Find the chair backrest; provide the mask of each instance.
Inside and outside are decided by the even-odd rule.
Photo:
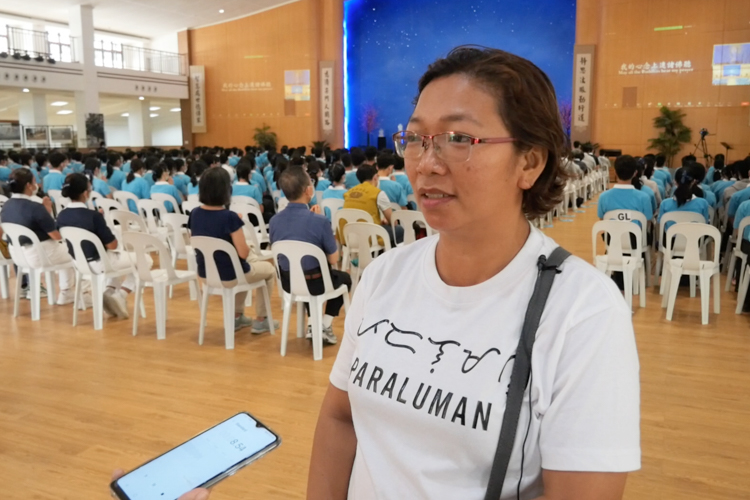
[[[277,203],[281,198],[281,191],[279,190],[272,190],[271,192],[274,202]]]
[[[101,194],[95,191],[91,191],[89,194],[89,198],[86,204],[88,208],[94,210],[96,207],[95,200],[104,198]]]
[[[254,225],[250,222],[243,216],[243,232],[246,241],[251,248],[251,249],[257,256],[261,257],[261,248],[256,229]]]
[[[164,243],[157,237],[150,234],[139,232],[124,231],[122,237],[125,248],[129,251],[135,253],[136,259],[135,266],[139,279],[143,281],[153,281],[154,279],[151,268],[151,263],[148,254],[155,251],[159,253],[159,269],[165,271],[168,279],[173,279],[177,277],[171,262],[170,254]]]
[[[350,209],[342,208],[333,214],[333,226],[336,233],[339,237],[339,240],[342,245],[346,244],[343,234],[343,229],[348,223],[363,222],[374,223],[372,216],[366,211],[358,209]]]
[[[199,194],[189,194],[187,197],[187,201],[195,202],[199,202]]]
[[[97,208],[101,209],[106,213],[112,210],[118,210],[123,211],[127,209],[119,202],[115,200],[102,197],[103,198],[96,198],[93,202]]]
[[[168,213],[163,216],[162,221],[165,225],[171,229],[169,233],[170,243],[177,254],[183,254],[187,252],[187,244],[185,238],[186,233],[189,237],[189,231],[182,231],[188,227],[189,216],[178,213]]]
[[[189,215],[192,210],[201,206],[200,202],[196,200],[192,200],[188,199],[188,200],[183,202],[182,205],[182,211],[185,215]]]
[[[110,228],[119,225],[122,232],[127,231],[131,231],[148,232],[148,230],[145,222],[140,215],[138,215],[126,210],[111,210],[105,213],[105,219],[109,222]]]
[[[418,207],[416,195],[412,194],[408,194],[410,195],[407,195],[407,203],[413,203],[417,206],[417,210],[419,210],[419,207]]]
[[[372,255],[374,248],[378,248],[381,240],[383,243],[385,252],[391,249],[391,245],[390,238],[386,230],[381,226],[373,223],[361,222],[354,222],[345,225],[343,231],[344,237],[346,244],[350,251],[357,252],[358,264],[359,269],[362,270],[374,259]]]
[[[427,236],[431,236],[434,232],[432,228],[428,225],[422,212],[407,210],[397,210],[392,213],[391,218],[391,226],[395,229],[396,225],[399,224],[404,228],[404,245],[410,244],[416,241],[416,232],[414,228],[415,223],[425,227],[426,229]]]
[[[705,224],[706,221],[702,214],[686,211],[673,211],[663,215],[659,224],[659,239],[665,234],[665,227],[668,222],[683,223],[698,223]]]
[[[680,257],[683,261],[682,265],[683,269],[696,271],[701,267],[700,251],[701,245],[705,237],[713,238],[714,242],[713,260],[712,261],[714,265],[719,266],[721,234],[717,227],[703,223],[683,223],[673,224],[667,231],[667,235],[665,253],[666,258],[669,259],[671,255],[673,238],[678,235],[685,238],[685,247],[684,254]]]
[[[230,210],[242,216],[243,220],[252,223],[252,221],[249,216],[253,215],[257,222],[257,225],[253,223],[253,224],[260,232],[261,238],[267,240],[268,236],[267,228],[261,212],[257,205],[253,205],[249,204],[232,202],[230,205]]]
[[[49,197],[53,199],[53,201],[61,197],[62,197],[61,190],[54,189],[50,189],[46,191],[46,192]]]
[[[392,211],[402,210],[401,206],[398,203],[392,202],[391,201],[390,206]]]
[[[175,198],[171,194],[163,193],[151,193],[151,200],[159,203],[163,206],[163,210],[160,210],[160,212],[162,219],[164,214],[171,213],[167,209],[166,201],[170,203],[175,213],[181,213],[181,206]]]
[[[4,203],[8,201],[8,198],[5,196],[4,195],[0,195],[0,207],[1,209],[4,204]]]
[[[605,213],[602,220],[614,220],[630,222],[636,221],[640,223],[642,242],[647,242],[648,228],[646,216],[641,212],[633,210],[612,210]],[[630,238],[623,241],[626,246],[624,248],[631,248]]]
[[[232,204],[236,203],[240,203],[249,204],[254,206],[260,209],[259,203],[253,198],[249,196],[239,195],[233,195],[231,198],[231,202]]]
[[[9,223],[0,224],[6,237],[10,243],[8,248],[13,262],[20,267],[25,268],[32,268],[27,258],[21,242],[21,238],[27,238],[32,246],[37,247],[40,245],[40,241],[36,234],[31,230],[21,225]],[[45,251],[39,249],[37,253],[43,268],[51,265]]]
[[[230,243],[221,239],[202,236],[192,236],[190,241],[192,246],[196,252],[200,252],[203,256],[207,285],[212,288],[224,288],[215,260],[215,253],[222,252],[228,255],[234,269],[238,286],[247,284],[239,259],[237,252],[234,246]]]
[[[113,271],[113,267],[110,262],[109,257],[101,241],[97,235],[84,229],[76,227],[69,226],[60,228],[60,233],[63,239],[71,245],[73,249],[73,259],[76,269],[83,274],[96,274],[105,273]],[[98,272],[90,266],[83,249],[83,242],[88,242],[94,246],[100,258],[101,267]]]
[[[147,223],[148,230],[151,232],[157,232],[160,226],[159,222],[162,211],[166,212],[166,209],[162,203],[149,199],[139,199],[136,204],[141,215]]]
[[[746,228],[750,225],[750,216],[747,216],[740,220],[740,222],[738,228],[737,237],[737,241],[740,242],[743,238],[744,233]],[[739,248],[741,243],[737,243],[737,247]]]
[[[330,293],[334,290],[330,274],[328,264],[327,258],[322,249],[312,244],[304,242],[288,240],[275,242],[272,247],[272,250],[277,271],[280,275],[279,260],[279,256],[284,255],[289,263],[290,285],[290,291],[293,295],[304,296],[310,295],[302,265],[302,261],[304,257],[311,257],[317,260],[320,268],[324,285],[324,293]]]
[[[289,202],[290,201],[286,198],[280,198],[277,203],[277,212],[279,212],[283,210],[288,206]]]
[[[327,216],[331,220],[333,220],[333,215],[339,210],[343,208],[344,203],[344,199],[332,198],[322,199],[322,197],[317,199],[318,200],[322,213]]]
[[[631,234],[635,237],[637,247],[642,249],[642,232],[638,225],[633,222],[617,220],[603,220],[595,223],[592,230],[593,261],[596,263],[597,257],[597,238],[599,233],[606,233],[609,237],[607,241],[607,262],[614,264],[621,264],[623,256],[623,244],[628,249],[630,245]]]
[[[139,199],[136,195],[127,191],[123,190],[118,190],[113,193],[113,198],[121,204],[127,209],[129,206],[128,201],[133,201],[136,206]]]

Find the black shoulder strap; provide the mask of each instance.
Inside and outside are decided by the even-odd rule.
[[[534,290],[527,309],[523,326],[516,353],[498,445],[495,455],[486,494],[484,500],[498,500],[501,494],[517,431],[524,394],[528,383],[531,370],[531,357],[536,334],[555,276],[559,273],[561,265],[571,254],[561,247],[557,247],[548,257],[543,255],[538,258],[538,275]]]

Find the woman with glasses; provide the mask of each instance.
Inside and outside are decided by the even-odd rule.
[[[343,339],[319,416],[309,474],[308,499],[441,498],[481,499],[485,497],[502,424],[516,350],[543,256],[549,256],[558,244],[530,225],[527,219],[541,216],[561,202],[566,177],[560,164],[565,142],[552,83],[542,71],[526,59],[495,49],[459,48],[432,64],[420,80],[417,104],[405,130],[393,136],[426,221],[440,234],[381,255],[365,270],[347,314]],[[512,451],[499,499],[606,500],[622,498],[627,473],[640,467],[639,426],[639,366],[630,312],[612,280],[579,258],[569,257],[559,268],[540,321]]]

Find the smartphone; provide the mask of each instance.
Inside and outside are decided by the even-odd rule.
[[[280,445],[281,438],[248,413],[242,412],[203,432],[186,442],[144,464],[111,483],[111,489],[114,496],[121,500],[175,500],[186,492],[199,487],[207,488],[230,476]]]

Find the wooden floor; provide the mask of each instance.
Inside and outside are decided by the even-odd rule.
[[[186,287],[176,289],[170,308],[166,341],[156,341],[152,306],[137,338],[131,336],[131,321],[105,320],[105,330],[94,332],[90,312],[83,313],[78,328],[71,327],[72,306],[54,307],[42,304],[42,321],[30,322],[29,303],[23,300],[21,318],[12,319],[12,300],[0,301],[0,471],[2,499],[105,499],[110,472],[116,467],[131,468],[238,411],[250,411],[282,436],[282,447],[216,488],[211,500],[303,498],[315,422],[337,348],[325,348],[323,361],[313,362],[311,349],[306,340],[292,338],[286,358],[279,356],[279,335],[253,337],[246,330],[237,336],[235,351],[226,351],[223,345],[220,299],[211,297],[211,312],[205,345],[197,346],[199,310],[196,302],[189,301]],[[625,499],[657,499],[735,500],[750,498],[750,315],[735,316],[735,294],[722,292],[722,315],[711,315],[709,326],[700,325],[700,301],[680,292],[673,322],[666,322],[657,291],[649,289],[647,308],[633,314],[641,362],[643,469],[629,477]],[[577,256],[591,260],[591,227],[597,214],[594,202],[572,222],[557,222],[545,231]],[[274,292],[274,311],[280,319],[278,295]],[[334,322],[335,332],[341,332],[343,320]]]

